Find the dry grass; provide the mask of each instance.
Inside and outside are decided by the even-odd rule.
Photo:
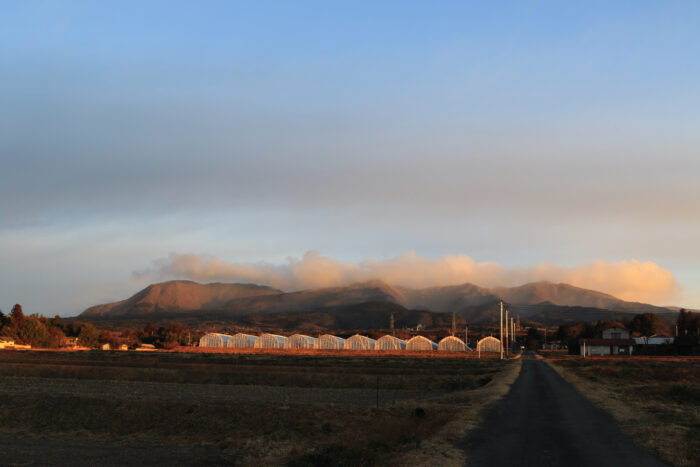
[[[238,463],[249,465],[289,464],[294,465],[338,464],[353,465],[395,463],[400,452],[410,464],[460,463],[462,454],[452,446],[454,440],[461,439],[469,426],[477,424],[477,411],[503,390],[504,373],[510,374],[519,363],[459,358],[436,358],[393,356],[268,354],[88,352],[0,352],[0,419],[12,422],[0,424],[0,438],[42,438],[116,443],[128,450],[129,443],[157,446],[207,447]]]
[[[548,360],[556,371],[593,402],[607,411],[617,420],[623,431],[639,443],[656,451],[662,459],[674,465],[685,466],[700,466],[700,359],[686,358],[647,358],[597,358],[593,359],[567,358]]]

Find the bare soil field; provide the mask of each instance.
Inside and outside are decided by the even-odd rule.
[[[700,466],[700,357],[599,357],[595,358],[563,357],[547,359],[555,369],[589,399],[612,414],[624,431],[639,443],[656,451],[661,458],[674,465],[687,466]]]
[[[110,465],[150,464],[272,465],[377,464],[404,458],[414,464],[429,463],[442,454],[442,464],[462,464],[463,454],[454,448],[455,441],[480,420],[478,415],[483,407],[504,393],[517,374],[518,363],[484,359],[374,356],[305,355],[301,354],[137,352],[72,352],[0,351],[0,449],[3,453],[3,463],[13,465],[76,465],[76,452],[80,463]]]

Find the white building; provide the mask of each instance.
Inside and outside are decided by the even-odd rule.
[[[406,349],[406,342],[403,340],[395,337],[391,335],[385,335],[380,338],[376,340],[375,346],[375,350],[398,351]]]
[[[438,344],[427,338],[423,336],[415,336],[406,342],[406,351],[431,351],[438,350]]]
[[[306,335],[298,334],[294,334],[286,339],[284,343],[284,349],[315,349],[316,339]]]
[[[594,338],[590,339],[579,339],[580,355],[585,356],[598,356],[621,355],[632,355],[635,342],[633,339],[609,339]]]
[[[374,350],[376,341],[366,336],[356,334],[345,340],[344,346],[344,350]]]
[[[263,334],[257,338],[254,346],[255,348],[276,349],[283,349],[286,341],[286,337],[278,335],[272,334]]]
[[[233,335],[231,339],[228,343],[230,347],[237,348],[254,348],[257,338],[258,337],[242,333],[238,333]]]
[[[327,334],[323,335],[316,339],[315,347],[316,349],[331,350],[342,350],[344,347],[345,339],[332,335]]]
[[[460,352],[467,351],[467,347],[465,343],[460,339],[454,336],[447,336],[441,340],[438,344],[438,351]]]
[[[483,338],[477,342],[477,350],[481,352],[496,352],[501,353],[501,341],[493,336],[488,336]]]
[[[199,347],[221,348],[230,347],[230,344],[233,338],[233,336],[217,333],[208,333],[200,338]]]

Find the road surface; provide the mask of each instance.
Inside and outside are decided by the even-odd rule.
[[[487,413],[484,423],[473,432],[466,441],[467,464],[471,466],[595,466],[634,466],[639,467],[664,465],[651,454],[633,443],[629,438],[622,434],[613,418],[584,398],[546,363],[529,354],[524,356],[522,370],[508,395],[500,401]]]

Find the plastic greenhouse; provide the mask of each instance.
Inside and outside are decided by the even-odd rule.
[[[391,335],[385,335],[380,338],[376,340],[375,346],[375,350],[385,350],[389,351],[394,350],[406,350],[406,341],[402,340]]]
[[[488,336],[478,341],[477,346],[477,350],[483,352],[501,352],[501,344],[500,340],[492,336]]]
[[[294,334],[286,339],[284,343],[284,349],[311,349],[315,348],[316,339],[312,337],[306,335],[298,334]]]
[[[438,344],[425,337],[421,336],[416,336],[407,341],[406,346],[406,350],[411,351],[432,351],[438,349]]]
[[[209,347],[218,348],[231,347],[231,341],[234,337],[229,335],[216,333],[208,333],[201,337],[199,344],[199,347]]]
[[[344,347],[345,339],[332,335],[327,334],[323,335],[316,339],[315,347],[316,349],[335,350],[342,350]]]
[[[356,334],[346,340],[344,346],[344,350],[373,350],[375,347],[375,340],[368,337]]]
[[[238,333],[233,335],[230,341],[231,347],[238,348],[251,348],[255,347],[255,343],[258,337],[242,333]]]
[[[286,338],[283,336],[272,334],[263,334],[257,338],[254,346],[255,348],[276,349],[280,349],[284,348]]]
[[[442,351],[457,352],[466,351],[467,348],[464,342],[460,339],[454,336],[447,336],[441,340],[438,344],[438,350]]]

